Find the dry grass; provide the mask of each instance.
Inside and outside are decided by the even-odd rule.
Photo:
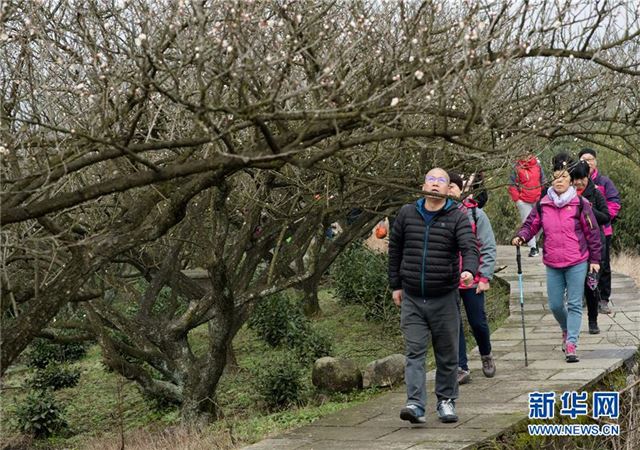
[[[622,252],[612,257],[611,263],[612,270],[629,276],[635,281],[636,286],[640,287],[640,255],[626,252]]]
[[[213,433],[209,430],[202,431],[180,426],[176,426],[157,431],[135,430],[124,434],[124,446],[121,437],[115,435],[92,438],[78,448],[82,450],[119,450],[123,448],[130,450],[209,450],[213,449],[226,450],[237,448],[237,444],[233,443],[228,433]]]

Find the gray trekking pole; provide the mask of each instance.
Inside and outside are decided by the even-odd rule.
[[[525,366],[526,368],[528,365],[527,347],[526,340],[525,324],[524,305],[524,301],[523,282],[522,278],[521,257],[520,246],[516,246],[517,271],[518,275],[519,286],[520,296],[520,304],[522,323],[522,328],[524,344]]]

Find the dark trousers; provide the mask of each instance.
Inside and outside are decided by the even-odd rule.
[[[602,256],[601,268],[600,272],[599,285],[601,299],[608,302],[611,294],[611,277],[610,254],[612,235],[606,236],[604,244],[604,250]]]
[[[460,289],[460,294],[466,313],[467,318],[477,344],[481,355],[484,356],[491,354],[490,331],[485,310],[485,293],[477,294],[474,287],[470,289]],[[465,370],[469,370],[464,333],[462,325],[462,316],[460,322],[459,345],[459,367]]]
[[[585,282],[584,293],[586,299],[588,315],[588,319],[589,323],[593,323],[597,324],[598,312],[598,303],[600,299],[600,288],[598,287],[594,290],[590,289],[588,285]]]
[[[435,391],[438,401],[458,398],[457,368],[458,364],[458,340],[460,320],[458,302],[458,290],[454,289],[443,296],[426,298],[415,297],[404,292],[401,304],[401,328],[404,336],[406,356],[405,379],[407,391],[407,405],[416,405],[424,410],[426,403],[426,380],[425,363],[428,339],[430,334],[436,362],[436,370]]]

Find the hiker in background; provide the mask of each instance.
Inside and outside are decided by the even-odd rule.
[[[458,395],[457,370],[460,315],[458,304],[459,297],[458,288],[459,282],[470,286],[478,269],[479,253],[470,223],[465,213],[457,208],[456,202],[446,198],[450,181],[446,171],[435,167],[426,174],[422,189],[426,195],[414,203],[404,205],[398,213],[389,237],[389,280],[394,303],[401,308],[401,328],[404,335],[406,354],[405,380],[407,392],[406,406],[400,410],[400,418],[413,423],[425,423],[426,391],[425,361],[429,334],[430,335],[436,362],[435,392],[437,397],[437,412],[440,420],[446,423],[459,421],[454,406]],[[460,268],[459,253],[462,257],[462,272]]]
[[[590,178],[606,199],[607,205],[611,219],[611,223],[605,225],[604,230],[605,240],[603,244],[604,248],[599,283],[601,297],[598,307],[600,313],[607,314],[611,313],[609,302],[611,291],[611,276],[610,255],[613,230],[612,224],[618,215],[621,208],[621,203],[619,193],[613,182],[607,177],[598,172],[595,149],[585,148],[579,152],[579,158],[588,163],[590,170]]]
[[[485,292],[489,290],[494,271],[497,253],[495,237],[489,220],[485,212],[481,210],[475,200],[468,197],[460,201],[459,208],[466,213],[476,237],[480,255],[480,264],[478,272],[471,287],[460,284],[459,291],[466,313],[468,321],[479,349],[481,357],[483,374],[489,378],[494,377],[496,370],[495,362],[491,352],[490,331],[485,310]],[[460,324],[459,343],[458,384],[465,384],[471,381],[471,376],[468,363],[465,338],[461,320]],[[450,181],[449,188],[449,195],[456,199],[460,199],[463,192],[468,192],[471,182],[465,186],[462,177],[455,173],[449,172]]]
[[[570,168],[574,162],[565,155],[554,158],[553,169],[553,181],[546,194],[536,205],[512,241],[513,245],[521,246],[542,229],[545,233],[543,259],[546,269],[548,304],[562,331],[562,348],[567,362],[571,363],[579,361],[577,350],[582,318],[582,300],[586,275],[588,271],[598,271],[601,257],[601,244],[599,230],[591,205],[577,194],[576,189],[571,185]],[[567,296],[567,306],[564,302],[565,292]]]
[[[592,181],[589,177],[589,167],[586,161],[579,161],[570,171],[572,182],[578,194],[590,202],[599,227],[601,242],[603,243],[602,247],[601,256],[604,257],[605,249],[605,245],[604,226],[608,225],[610,221],[610,217],[606,201],[601,192],[597,189]],[[597,334],[600,332],[597,321],[598,315],[598,288],[597,284],[599,280],[603,265],[601,263],[600,268],[600,273],[597,272],[588,274],[584,291],[587,304],[589,334]]]
[[[535,204],[541,197],[543,187],[545,183],[545,176],[539,161],[536,156],[529,152],[524,152],[516,162],[511,175],[508,189],[511,199],[516,203],[522,222],[526,220]],[[530,248],[529,257],[539,256],[539,251],[537,247],[536,236],[532,235],[527,243]]]
[[[472,198],[477,204],[477,208],[483,208],[486,204],[488,200],[489,195],[484,185],[484,175],[482,171],[480,171],[471,174],[468,179],[463,179],[465,187],[465,192],[468,193],[466,198]]]

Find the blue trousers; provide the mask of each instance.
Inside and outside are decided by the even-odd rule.
[[[583,262],[576,265],[558,269],[546,266],[548,304],[556,320],[563,331],[567,331],[567,341],[577,345],[580,333],[582,318],[582,301],[586,276],[588,268],[588,262]],[[566,306],[564,300],[566,291],[567,301]]]
[[[479,349],[481,355],[484,356],[491,354],[490,331],[485,310],[485,297],[484,292],[479,294],[475,293],[475,288],[469,289],[460,289],[459,291],[466,313],[468,321]],[[461,317],[459,340],[459,367],[465,370],[469,370],[464,332],[462,325],[462,315]]]

